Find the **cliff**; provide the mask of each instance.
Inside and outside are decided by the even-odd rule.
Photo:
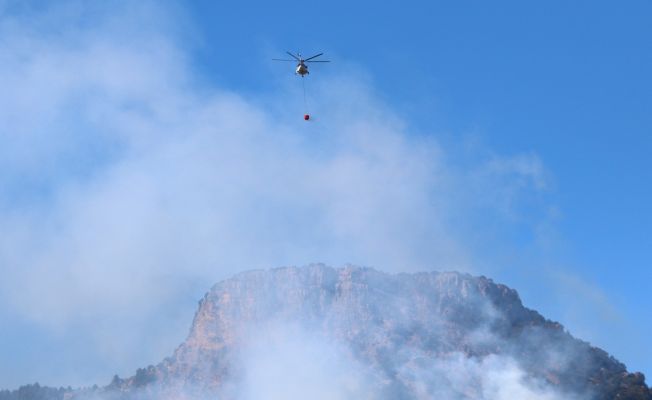
[[[387,274],[371,269],[351,266],[335,270],[322,264],[242,273],[215,285],[200,302],[187,338],[170,357],[155,366],[139,369],[134,376],[124,379],[116,377],[107,387],[67,392],[63,397],[79,399],[94,397],[117,399],[150,398],[290,399],[294,398],[333,399],[365,398],[372,399],[577,399],[596,400],[617,399],[652,400],[642,374],[630,374],[624,365],[600,349],[573,337],[560,325],[523,306],[517,292],[488,278],[453,272],[433,272],[409,274]]]

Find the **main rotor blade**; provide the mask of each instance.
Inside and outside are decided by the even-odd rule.
[[[273,59],[271,60],[278,61],[285,61],[292,62],[296,62],[296,60],[282,59]]]
[[[300,61],[300,58],[293,54],[288,51],[286,51],[286,53],[293,57],[296,61]]]
[[[309,61],[305,60],[305,62],[310,63],[323,63],[332,62],[329,60],[315,60]]]
[[[305,61],[307,61],[318,57],[324,54],[325,53],[320,53],[316,55],[315,55],[304,60]]]

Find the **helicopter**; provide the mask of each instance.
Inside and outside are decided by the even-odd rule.
[[[300,75],[303,78],[309,74],[308,67],[307,63],[313,63],[318,62],[322,63],[331,61],[327,60],[314,60],[323,55],[323,52],[310,57],[304,59],[300,53],[294,54],[288,51],[285,52],[293,58],[291,59],[273,59],[271,60],[278,61],[297,62],[295,73],[296,75]],[[310,115],[307,111],[308,107],[307,102],[305,85],[305,81],[302,79],[303,90],[304,104],[306,111],[304,115],[304,120],[309,121],[310,119]]]
[[[294,59],[272,59],[275,61],[282,61],[297,62],[296,71],[295,69],[295,74],[299,75],[303,77],[308,74],[309,74],[308,67],[307,63],[322,62],[331,62],[328,60],[315,60],[315,58],[320,57],[323,53],[318,54],[307,58],[306,59],[302,58],[301,54],[299,53],[296,55],[288,51],[286,53]]]

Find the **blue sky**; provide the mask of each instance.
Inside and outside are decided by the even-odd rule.
[[[457,269],[487,275],[518,290],[525,304],[564,324],[571,333],[606,349],[630,368],[652,374],[650,296],[652,233],[652,76],[652,5],[649,1],[612,2],[326,2],[298,5],[294,2],[96,3],[49,4],[0,1],[0,82],[5,89],[0,98],[0,271],[4,277],[0,287],[0,360],[0,387],[12,387],[35,381],[52,385],[107,383],[115,372],[125,376],[168,355],[186,334],[197,301],[214,282],[242,269],[324,261],[337,266],[352,262],[386,270]],[[304,124],[299,82],[289,65],[269,61],[287,51],[324,52],[333,63],[314,66],[307,85],[313,122]]]

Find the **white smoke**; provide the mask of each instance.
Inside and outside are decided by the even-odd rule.
[[[361,399],[377,399],[378,381],[364,365],[356,361],[352,354],[345,347],[330,340],[317,332],[304,329],[296,323],[272,324],[258,331],[244,347],[239,362],[242,363],[243,379],[235,385],[235,398],[243,400],[265,399],[270,400],[295,399],[336,400]]]
[[[561,394],[545,382],[538,382],[529,377],[525,371],[519,367],[516,361],[509,357],[496,355],[490,355],[482,359],[471,358],[461,352],[455,352],[442,358],[430,359],[417,366],[407,366],[400,372],[399,379],[408,378],[416,383],[413,388],[416,399],[425,399],[442,398],[454,400],[472,399],[495,400],[521,399],[528,400],[553,400],[570,399],[576,397],[566,394]]]
[[[239,351],[233,361],[231,377],[218,392],[226,398],[242,400],[259,399],[271,400],[280,399],[296,400],[308,398],[349,400],[356,399],[384,400],[395,399],[505,400],[515,398],[527,400],[578,400],[591,398],[591,393],[569,393],[527,372],[514,355],[527,363],[528,351],[523,349],[521,339],[514,338],[510,341],[500,337],[488,328],[505,316],[485,298],[472,293],[464,294],[465,300],[475,310],[473,318],[484,321],[466,336],[465,345],[472,349],[479,349],[486,346],[502,349],[505,354],[470,355],[458,350],[441,353],[433,352],[406,338],[394,347],[386,348],[379,359],[371,355],[368,349],[374,347],[374,341],[387,344],[396,333],[386,330],[394,323],[406,329],[417,322],[409,317],[414,310],[406,310],[404,306],[414,307],[407,298],[394,297],[390,292],[368,311],[368,320],[358,334],[365,338],[361,345],[363,350],[354,351],[355,345],[339,337],[350,329],[345,310],[342,322],[332,324],[339,319],[336,309],[326,314],[323,319],[293,317],[277,319],[274,312],[269,312],[270,320],[256,320],[244,329],[234,345]],[[531,328],[525,340],[537,343],[549,357],[538,366],[554,377],[554,371],[567,370],[567,363],[578,356],[573,348],[561,349],[551,343],[545,333]],[[426,331],[439,334],[437,339],[446,342],[451,322],[433,309],[429,313]],[[269,299],[249,299],[269,303],[264,306],[281,314],[286,313],[285,300],[273,301],[274,295]],[[471,329],[456,321],[456,329]],[[377,326],[370,321],[381,320]],[[283,299],[283,292],[275,294]],[[372,289],[382,291],[382,286]]]
[[[75,333],[92,339],[89,347],[76,352],[92,351],[107,364],[102,376],[34,375],[26,379],[54,384],[104,382],[114,371],[126,376],[137,366],[158,361],[184,337],[198,292],[238,270],[321,261],[337,265],[350,262],[392,270],[443,268],[469,270],[475,256],[471,250],[473,222],[461,223],[465,215],[491,214],[495,204],[501,210],[487,226],[501,220],[509,224],[521,194],[544,189],[543,168],[535,155],[489,156],[462,168],[433,137],[410,134],[408,125],[374,94],[372,88],[347,71],[314,87],[320,118],[308,125],[292,112],[277,113],[279,103],[298,110],[298,103],[285,93],[266,100],[243,97],[218,88],[207,88],[195,80],[188,56],[169,29],[170,17],[160,25],[139,23],[166,14],[150,4],[124,8],[118,16],[73,2],[46,17],[18,16],[1,9],[0,32],[0,108],[0,313],[66,336]],[[152,327],[157,327],[157,343],[148,342]],[[91,28],[83,22],[91,16],[94,22]]]

